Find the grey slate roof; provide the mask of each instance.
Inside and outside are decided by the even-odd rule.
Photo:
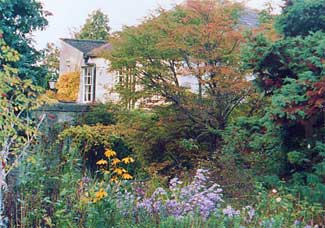
[[[107,42],[105,41],[91,40],[87,40],[69,39],[61,39],[61,40],[77,49],[86,55],[90,55],[93,50],[98,48],[102,46],[107,44]]]
[[[240,19],[240,24],[241,24],[250,28],[253,28],[258,26],[259,24],[259,16],[257,11],[252,9],[246,8],[242,11],[239,21]]]

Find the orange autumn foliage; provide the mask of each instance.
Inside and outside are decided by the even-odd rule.
[[[238,18],[243,14],[244,6],[230,1],[200,0],[187,0],[170,10],[159,9],[157,13],[147,18],[141,25],[126,28],[121,32],[115,35],[111,39],[113,50],[106,54],[111,63],[113,69],[126,74],[130,71],[135,75],[138,83],[142,84],[144,90],[143,95],[155,93],[165,98],[167,102],[173,103],[190,119],[198,125],[206,129],[207,123],[209,128],[218,129],[224,129],[231,114],[251,92],[251,82],[245,77],[250,74],[242,69],[240,51],[242,46],[246,41],[243,35],[248,28]],[[189,90],[184,87],[180,78],[190,75],[195,85]]]
[[[56,95],[58,100],[68,102],[72,102],[77,100],[80,83],[80,73],[78,72],[70,72],[60,75],[60,76],[56,85],[57,91],[57,95]]]

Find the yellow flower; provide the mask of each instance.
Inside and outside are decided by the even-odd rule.
[[[110,182],[115,183],[119,182],[118,181],[117,176],[113,176],[110,180]]]
[[[117,175],[122,175],[122,174],[127,172],[125,169],[121,168],[116,168],[116,170],[115,168],[113,172],[119,174]]]
[[[126,164],[133,163],[134,161],[135,160],[131,157],[125,157],[127,158],[123,158],[122,161]]]
[[[97,161],[96,164],[99,165],[106,165],[109,163],[105,160],[101,159],[102,160]]]
[[[102,199],[103,198],[107,196],[107,192],[102,188],[97,192],[95,193],[95,197],[97,197],[93,200],[96,201],[97,203],[97,201]]]
[[[133,179],[133,177],[128,173],[124,173],[122,176],[122,178],[128,180]]]
[[[112,165],[116,165],[121,162],[121,160],[117,158],[113,158],[115,159],[112,159]]]
[[[116,152],[110,149],[107,149],[104,154],[107,158],[113,157],[116,156]]]

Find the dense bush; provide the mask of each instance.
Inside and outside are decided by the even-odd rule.
[[[84,118],[83,122],[88,125],[94,125],[99,124],[108,125],[115,124],[116,122],[116,113],[118,110],[118,109],[115,104],[115,106],[111,104],[98,104],[91,106],[90,110],[84,117]]]
[[[150,111],[135,110],[120,112],[118,116],[118,120],[116,127],[123,138],[143,162],[143,164],[152,165],[155,171],[161,174],[171,174],[184,169],[193,169],[199,161],[206,158],[211,150],[214,146],[214,139],[209,132],[202,132],[200,128],[192,123],[185,115],[173,106],[168,106],[157,108]]]
[[[274,169],[265,173],[269,178],[264,178],[265,182],[270,179],[273,184],[279,184],[282,179],[300,194],[314,202],[325,202],[322,193],[325,189],[324,176],[324,155],[319,148],[323,148],[325,128],[323,124],[325,120],[324,111],[325,100],[324,81],[324,35],[322,25],[316,23],[311,27],[294,27],[297,31],[290,35],[274,42],[270,42],[262,35],[251,37],[247,46],[243,53],[245,66],[253,70],[256,77],[255,83],[261,94],[271,101],[270,106],[264,108],[264,114],[261,119],[266,127],[262,135],[251,134],[251,130],[242,125],[241,131],[236,131],[236,135],[246,134],[245,139],[250,139],[249,148],[254,141],[266,141],[266,146],[260,145],[255,150],[255,155],[262,154],[268,167],[276,166],[280,167],[279,172]],[[318,10],[316,6],[324,3],[313,1],[295,1],[287,7],[285,13],[279,22],[284,26],[291,25],[294,11],[303,20],[310,20],[310,11]],[[279,147],[275,147],[276,151],[267,147],[277,142]],[[309,29],[310,33],[306,34],[305,29]],[[297,36],[297,32],[301,32],[302,36]],[[240,153],[247,153],[244,148]],[[254,119],[248,119],[248,123]]]
[[[78,72],[70,72],[59,76],[58,82],[56,84],[57,92],[56,96],[58,100],[66,102],[73,102],[77,100],[78,96],[80,80],[80,73]]]

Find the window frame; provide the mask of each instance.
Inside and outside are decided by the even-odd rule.
[[[95,101],[95,92],[96,74],[96,66],[94,65],[87,65],[82,68],[83,75],[82,73],[82,84],[83,88],[82,97],[82,101],[85,103],[91,103]]]

